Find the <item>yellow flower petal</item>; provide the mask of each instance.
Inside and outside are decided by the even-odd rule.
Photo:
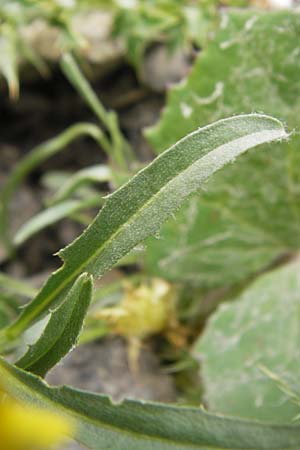
[[[65,435],[70,435],[72,431],[72,427],[70,423],[63,418],[53,413],[36,408],[24,406],[3,394],[0,394],[0,436],[1,450],[40,450],[58,443],[63,440]]]

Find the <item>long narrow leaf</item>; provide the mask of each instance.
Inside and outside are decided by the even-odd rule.
[[[281,123],[277,120],[265,115],[252,114],[237,116],[222,120],[191,133],[158,157],[154,161],[108,198],[104,206],[94,221],[80,237],[58,253],[65,264],[50,277],[38,295],[23,311],[18,320],[7,329],[4,336],[0,336],[1,340],[14,338],[24,331],[28,325],[46,312],[49,307],[54,305],[63,298],[75,278],[84,271],[98,277],[102,275],[135,246],[147,237],[158,231],[162,223],[173,213],[192,192],[197,191],[210,176],[229,162],[233,162],[235,158],[249,149],[263,143],[285,138],[287,135]]]
[[[96,165],[86,168],[82,169],[78,171],[74,174],[70,176],[67,180],[57,191],[51,200],[51,204],[61,202],[69,198],[71,194],[83,185],[86,185],[94,183],[101,183],[111,181],[112,177],[111,170],[108,165]]]
[[[100,195],[98,195],[87,199],[73,200],[66,200],[60,203],[53,205],[37,214],[22,225],[16,234],[13,240],[14,246],[17,247],[23,244],[27,240],[35,234],[51,225],[84,209],[101,205],[103,201]]]
[[[0,272],[0,291],[2,290],[7,291],[14,295],[18,297],[21,296],[27,297],[31,298],[37,294],[37,289],[34,287],[28,282],[27,281],[18,279],[11,276],[2,272]]]
[[[75,346],[80,332],[82,328],[84,319],[92,296],[92,278],[84,272],[76,281],[66,297],[65,301],[51,314],[51,317],[43,333],[36,343],[30,346],[26,354],[15,364],[18,366],[38,375],[44,376],[53,366]]]
[[[6,391],[20,401],[45,408],[53,409],[57,413],[65,416],[73,421],[76,428],[75,438],[90,449],[107,450],[224,450],[298,450],[300,446],[300,425],[272,425],[227,418],[210,414],[199,408],[190,408],[173,406],[135,401],[125,401],[118,405],[113,404],[108,397],[77,390],[67,386],[55,388],[49,386],[42,380],[11,365],[0,358],[0,383]]]
[[[37,146],[26,156],[18,163],[8,178],[0,193],[0,239],[2,239],[6,245],[9,238],[8,227],[9,203],[15,191],[28,174],[43,162],[61,151],[74,140],[83,135],[87,135],[92,137],[100,143],[103,135],[100,129],[95,125],[87,123],[79,123],[72,126],[57,136]]]

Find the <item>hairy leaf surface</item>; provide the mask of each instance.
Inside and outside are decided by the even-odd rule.
[[[260,277],[237,299],[231,303],[224,303],[211,318],[203,335],[195,346],[195,353],[202,362],[201,371],[205,386],[208,405],[212,411],[245,418],[258,419],[271,422],[291,422],[300,412],[300,299],[300,262],[299,257],[296,261]]]
[[[18,399],[37,406],[55,409],[56,413],[64,415],[73,421],[77,430],[76,439],[89,448],[101,450],[164,450],[225,450],[298,450],[300,445],[300,426],[291,426],[270,425],[227,418],[210,414],[199,408],[189,408],[127,400],[120,404],[113,404],[108,397],[77,390],[67,386],[55,388],[49,386],[39,378],[14,367],[0,358],[0,381],[6,391]]]
[[[255,274],[285,253],[293,252],[300,248],[300,135],[296,132],[288,143],[271,145],[270,151],[254,151],[243,157],[235,164],[215,176],[209,183],[200,198],[194,197],[181,210],[175,220],[171,220],[162,228],[160,241],[151,239],[147,246],[147,270],[169,279],[196,284],[206,288],[230,285]],[[300,51],[299,44],[300,14],[291,12],[248,12],[226,13],[222,20],[221,27],[215,38],[201,54],[188,80],[171,90],[162,120],[148,135],[151,142],[159,152],[193,129],[199,122],[203,124],[231,114],[254,111],[268,112],[285,121],[290,128],[299,128],[300,102]]]
[[[80,237],[59,253],[64,262],[63,266],[51,276],[35,299],[26,307],[18,320],[6,332],[6,336],[15,337],[33,321],[65,295],[71,284],[80,273],[85,271],[97,277],[101,276],[136,245],[150,235],[158,231],[162,223],[174,212],[191,193],[197,191],[212,174],[250,148],[260,144],[287,137],[281,122],[266,115],[243,115],[223,120],[195,131],[181,140],[161,155],[108,198],[104,206],[94,221]]]
[[[38,375],[44,376],[53,366],[75,346],[80,332],[82,328],[84,319],[92,296],[92,279],[84,272],[76,281],[63,302],[56,310],[52,312],[50,319],[39,339],[32,345],[28,349],[27,353],[15,364],[18,366]]]

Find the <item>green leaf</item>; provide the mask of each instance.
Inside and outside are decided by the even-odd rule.
[[[13,338],[19,335],[26,327],[43,314],[52,306],[63,298],[73,281],[81,272],[86,271],[97,277],[101,276],[143,239],[158,231],[162,223],[174,212],[191,193],[197,190],[212,174],[250,148],[262,143],[273,141],[287,136],[281,123],[275,119],[262,115],[241,115],[221,121],[197,130],[186,137],[157,158],[146,168],[142,170],[127,183],[108,198],[104,206],[94,221],[80,237],[59,253],[64,262],[63,266],[51,276],[38,295],[23,311],[19,319],[6,330],[6,337]]]
[[[31,284],[24,280],[17,279],[13,277],[2,272],[0,272],[0,328],[7,326],[18,316],[21,305],[24,304],[24,298],[31,299],[37,294],[38,290],[34,288]]]
[[[32,236],[40,231],[73,214],[87,208],[99,206],[103,203],[101,196],[97,195],[98,196],[93,196],[87,199],[71,200],[66,200],[52,206],[42,211],[31,218],[20,227],[14,237],[13,242],[14,246],[16,247],[21,245]]]
[[[1,54],[0,65],[0,72],[4,77],[7,83],[9,91],[9,94],[12,99],[17,99],[19,94],[19,78],[18,73],[17,50],[17,35],[15,31],[12,26],[6,23],[7,24],[1,24],[0,47]]]
[[[32,345],[28,349],[25,355],[17,361],[16,365],[38,375],[43,376],[64,356],[75,346],[80,332],[82,328],[84,319],[89,305],[91,301],[92,291],[92,278],[84,272],[76,281],[63,302],[58,308],[51,313],[51,316],[40,338]]]
[[[85,101],[90,108],[95,114],[99,120],[106,128],[110,135],[110,139],[107,138],[105,134],[102,134],[101,139],[101,144],[103,148],[119,170],[124,171],[127,175],[129,161],[134,161],[134,156],[129,144],[124,137],[121,132],[117,115],[114,111],[107,112],[99,99],[93,90],[89,82],[81,70],[72,54],[70,53],[65,53],[61,59],[60,65],[63,72],[69,81],[74,87]]]
[[[37,294],[37,289],[33,287],[30,283],[25,280],[20,280],[2,272],[0,272],[0,291],[2,290],[7,291],[13,295],[14,295],[18,297],[22,296],[23,297],[27,297],[31,298]]]
[[[50,409],[73,420],[76,430],[75,438],[88,448],[102,450],[166,450],[226,450],[298,450],[300,445],[300,426],[286,425],[270,425],[227,418],[210,414],[199,408],[189,408],[127,400],[120,404],[113,404],[108,397],[77,390],[70,387],[50,387],[42,380],[15,367],[0,359],[0,382],[4,389],[18,400],[34,405]]]
[[[17,317],[19,306],[20,306],[13,295],[5,293],[4,293],[0,291],[0,328],[3,328],[11,323],[12,320]]]
[[[294,133],[290,141],[282,144],[272,144],[272,152],[253,151],[214,177],[207,186],[200,199],[195,197],[181,209],[175,221],[169,221],[161,231],[161,240],[150,240],[147,245],[146,266],[147,271],[168,279],[196,284],[204,288],[224,287],[244,280],[262,270],[284,254],[296,252],[300,246],[300,133]],[[200,55],[188,80],[172,89],[161,122],[147,134],[150,140],[158,152],[173,143],[194,128],[199,122],[203,124],[231,114],[238,114],[245,111],[263,111],[284,120],[290,128],[299,128],[300,102],[300,68],[299,45],[300,14],[295,12],[236,12],[224,13],[221,27],[215,38]]]
[[[93,137],[96,141],[101,142],[102,134],[101,130],[95,125],[87,123],[79,123],[70,127],[55,137],[39,145],[33,149],[19,162],[9,176],[5,184],[0,192],[0,238],[6,246],[9,246],[7,241],[10,241],[9,230],[9,204],[14,193],[19,186],[29,173],[37,167],[44,161],[65,149],[66,146],[79,137],[83,135],[87,135]]]
[[[105,165],[95,165],[80,170],[68,177],[68,178],[57,191],[54,196],[50,203],[57,203],[63,201],[67,199],[80,187],[93,183],[101,183],[111,181],[112,177],[111,171],[109,167]]]
[[[250,419],[258,419],[271,422],[290,422],[300,411],[300,403],[296,404],[289,390],[300,393],[300,349],[299,345],[300,335],[300,262],[299,257],[296,261],[260,277],[237,299],[232,303],[224,303],[210,319],[203,335],[195,346],[195,354],[202,360],[201,375],[205,386],[208,405],[212,411]],[[277,377],[270,377],[268,372],[274,373]],[[276,380],[281,378],[282,382]]]

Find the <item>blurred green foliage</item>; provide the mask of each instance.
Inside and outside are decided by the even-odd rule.
[[[204,46],[208,38],[209,32],[214,29],[218,21],[218,7],[222,6],[245,6],[250,2],[243,0],[234,0],[221,2],[217,0],[203,0],[199,1],[187,0],[134,0],[126,2],[119,0],[115,23],[114,34],[125,39],[127,57],[137,69],[140,65],[143,55],[148,45],[158,42],[162,42],[166,43],[171,51],[178,46],[186,46],[195,45],[199,47]]]
[[[59,31],[59,45],[62,53],[68,51],[79,51],[85,48],[86,42],[73,26],[73,18],[81,11],[88,9],[103,9],[111,11],[114,16],[113,37],[121,37],[125,44],[126,56],[131,63],[138,69],[145,51],[149,45],[159,41],[166,43],[171,51],[178,46],[205,46],[209,33],[218,24],[218,8],[222,6],[248,6],[249,0],[201,0],[195,1],[189,0],[64,0],[0,0],[0,49],[2,57],[0,63],[0,71],[7,81],[11,98],[17,98],[19,91],[18,67],[21,60],[25,60],[34,66],[44,76],[48,70],[46,63],[25,39],[22,32],[25,26],[36,20],[40,20],[55,28]]]

